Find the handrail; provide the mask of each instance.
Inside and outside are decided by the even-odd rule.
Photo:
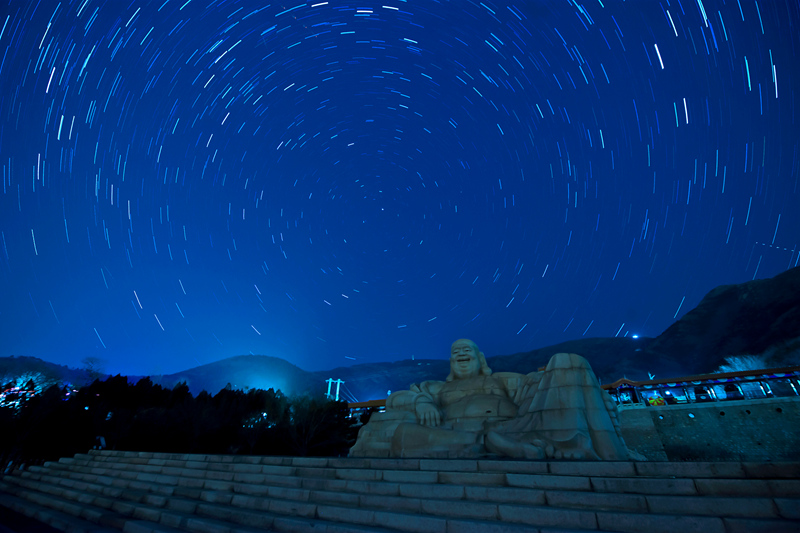
[[[386,399],[378,399],[362,402],[358,402],[348,403],[348,409],[360,409],[378,407],[385,407]]]
[[[720,380],[735,378],[757,377],[768,376],[776,374],[790,374],[796,372],[800,372],[800,366],[786,367],[733,372],[724,373],[704,374],[674,378],[667,378],[655,380],[635,381],[625,378],[621,378],[610,384],[600,386],[605,390],[615,389],[621,386],[638,387],[650,385],[658,385],[697,381]],[[349,409],[383,408],[386,404],[386,399],[378,399],[369,401],[348,403]]]
[[[614,389],[624,385],[635,387],[649,385],[655,385],[684,382],[714,380],[720,380],[741,377],[759,377],[777,374],[788,374],[794,372],[800,372],[800,366],[786,367],[724,373],[705,374],[674,378],[667,378],[655,380],[637,381],[630,380],[626,378],[621,378],[611,384],[603,385],[602,389]]]

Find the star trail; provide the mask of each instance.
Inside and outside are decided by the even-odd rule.
[[[800,129],[797,115],[800,54],[800,4],[796,0],[514,1],[255,2],[250,0],[65,1],[9,0],[0,9],[0,355],[28,355],[76,367],[84,357],[100,357],[110,373],[164,374],[240,354],[277,355],[309,371],[367,362],[447,357],[450,341],[465,336],[476,340],[487,355],[512,354],[580,337],[655,336],[694,307],[713,286],[769,277],[800,264]]]

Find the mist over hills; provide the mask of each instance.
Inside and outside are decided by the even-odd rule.
[[[578,339],[526,352],[487,357],[488,364],[495,371],[532,372],[545,365],[553,354],[561,352],[579,353],[589,361],[601,382],[607,383],[622,377],[640,380],[647,379],[648,373],[664,378],[712,372],[730,355],[762,354],[765,366],[776,367],[800,364],[800,267],[795,267],[772,278],[716,287],[695,307],[656,338],[600,338]],[[230,384],[232,388],[280,389],[284,394],[321,393],[327,390],[327,379],[343,379],[340,397],[349,401],[362,401],[387,397],[387,392],[405,389],[411,384],[433,379],[442,381],[450,371],[446,353],[441,359],[413,360],[355,365],[319,372],[308,372],[280,358],[254,355],[236,356],[169,375],[153,376],[153,381],[169,387],[184,380],[194,395],[204,390],[213,394]],[[34,368],[50,377],[61,376],[62,381],[76,382],[83,372],[30,357],[0,358],[0,381],[12,374]]]
[[[185,370],[177,373],[150,378],[156,383],[171,387],[180,382],[186,382],[191,392],[195,394],[205,390],[213,394],[230,384],[232,389],[246,389],[251,388],[280,390],[287,395],[308,393],[315,394],[323,393],[324,379],[304,370],[281,358],[258,355],[241,355]]]

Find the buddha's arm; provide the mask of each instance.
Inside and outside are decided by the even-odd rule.
[[[417,385],[412,385],[412,389],[412,390],[398,391],[391,394],[387,400],[386,405],[386,409],[400,410],[414,412],[414,406],[416,398],[419,396],[419,393],[413,390]]]
[[[386,405],[388,409],[394,409],[406,411],[414,414],[419,422],[424,425],[431,426],[438,426],[441,422],[441,416],[436,398],[438,397],[442,384],[441,382],[435,382],[427,381],[418,386],[414,383],[408,391],[399,391],[390,395]]]

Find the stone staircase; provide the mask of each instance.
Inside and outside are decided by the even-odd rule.
[[[4,476],[0,481],[0,505],[69,533],[123,531],[127,533],[252,533],[261,531],[339,533],[412,531],[422,533],[490,533],[584,531],[714,533],[800,532],[800,463],[545,462],[494,460],[453,460],[220,456],[108,451],[93,451]]]

